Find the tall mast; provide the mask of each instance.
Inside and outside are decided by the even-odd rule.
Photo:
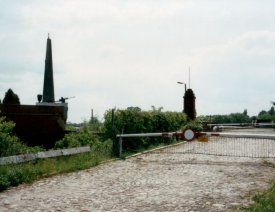
[[[189,67],[189,89],[190,87],[190,65]]]
[[[43,101],[41,102],[55,102],[54,91],[54,87],[53,72],[52,53],[51,40],[49,37],[49,33],[48,36],[46,50],[45,69],[44,76],[43,95]]]

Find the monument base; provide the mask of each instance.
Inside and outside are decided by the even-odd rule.
[[[67,113],[68,109],[67,103],[37,103],[37,105],[18,105],[0,104],[1,116],[5,116],[7,121],[13,121],[16,125],[14,129],[14,134],[17,136],[25,143],[29,146],[43,146],[48,149],[53,147],[55,142],[63,138],[65,134],[65,129],[67,117]]]

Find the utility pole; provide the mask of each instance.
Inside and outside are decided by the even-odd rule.
[[[189,67],[189,89],[190,87],[190,65]]]

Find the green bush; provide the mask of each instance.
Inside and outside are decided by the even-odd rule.
[[[261,211],[267,212],[271,212],[275,211],[275,182],[274,182],[271,188],[265,192],[261,194],[258,194],[253,197],[254,203],[248,207],[244,208],[243,207],[244,211],[263,212]]]
[[[89,134],[74,132],[76,133],[72,133],[66,134],[62,140],[56,142],[55,144],[55,148],[70,148],[83,146],[88,145],[92,146],[92,145],[95,141],[95,139],[91,136]]]
[[[203,129],[203,127],[201,123],[197,121],[191,121],[187,123],[183,128],[183,130],[187,129],[191,129],[196,132],[201,132]]]
[[[23,182],[24,178],[24,175],[22,171],[17,169],[13,169],[15,170],[11,170],[8,175],[8,179],[10,183],[11,186],[16,186]]]
[[[4,117],[0,117],[0,157],[6,156],[19,154],[25,151],[26,147],[23,143],[20,142],[19,138],[16,137],[12,135],[12,131],[15,125],[14,123],[5,121],[4,119],[6,119]]]
[[[18,137],[12,135],[12,132],[15,125],[15,123],[9,121],[5,121],[5,119],[4,117],[0,117],[0,157],[22,154],[26,153],[43,151],[44,149],[41,147],[28,147],[26,144],[22,143]]]
[[[6,190],[10,185],[10,183],[7,175],[4,175],[4,173],[1,173],[0,176],[0,191]]]
[[[77,132],[73,132],[65,135],[63,139],[55,143],[55,148],[70,148],[84,146],[88,145],[93,146],[97,143],[99,142],[99,138],[91,132],[90,124],[86,123],[84,123],[83,127]]]
[[[121,133],[142,133],[157,132],[174,131],[180,129],[187,121],[186,115],[181,112],[163,112],[159,109],[160,110],[143,111],[137,107],[129,107],[124,110],[118,109],[114,111],[114,117],[115,129],[113,129],[112,122],[112,110],[109,110],[105,113],[104,118],[105,119],[103,127],[103,131],[105,138],[112,138],[114,130],[116,134]]]
[[[4,190],[11,186],[16,186],[22,183],[23,182],[27,182],[28,180],[29,174],[26,173],[30,171],[29,170],[19,169],[20,165],[14,166],[12,164],[10,169],[5,169],[1,170],[4,167],[1,167],[0,171],[1,171],[0,176],[0,191]]]

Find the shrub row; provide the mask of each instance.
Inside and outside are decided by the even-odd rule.
[[[162,112],[160,107],[157,111],[154,107],[152,111],[143,111],[137,107],[130,107],[126,109],[118,109],[113,111],[114,116],[112,121],[112,110],[107,111],[104,116],[105,120],[103,125],[103,135],[107,138],[114,138],[116,134],[122,133],[126,134],[135,133],[143,133],[160,132],[175,131],[180,129],[187,123],[187,119],[186,115],[181,112]],[[170,141],[166,139],[146,138],[132,138],[130,139],[124,139],[123,146],[124,149],[136,150],[140,148],[146,148],[150,145]],[[112,125],[114,121],[114,126]]]
[[[171,131],[180,129],[183,125],[187,123],[187,119],[185,114],[181,112],[162,112],[161,109],[148,111],[143,111],[137,107],[129,107],[126,109],[118,109],[114,111],[114,119],[115,129],[116,133],[141,133],[158,132]],[[113,136],[112,117],[112,110],[108,110],[104,116],[105,121],[104,122],[104,126],[103,130],[106,137],[110,138]]]

